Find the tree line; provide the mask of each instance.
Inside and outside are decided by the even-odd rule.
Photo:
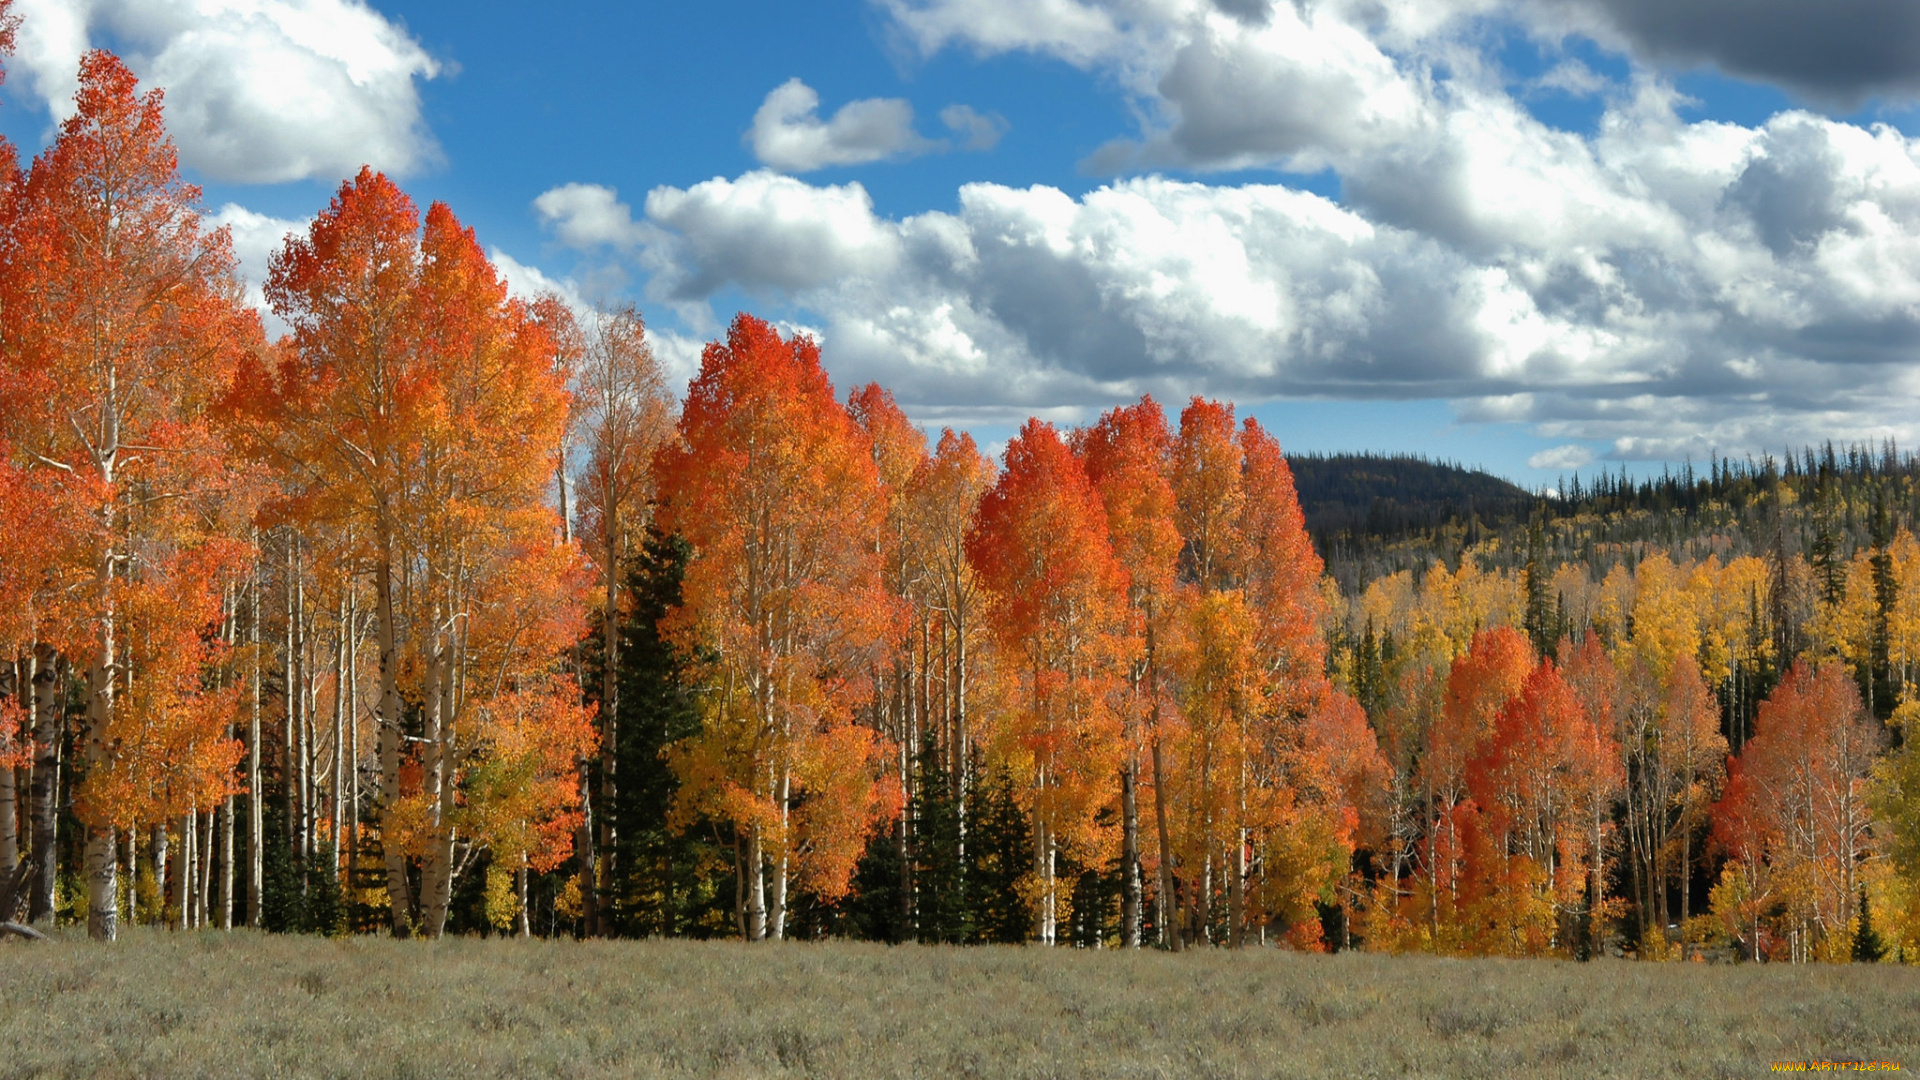
[[[291,332],[272,342],[245,297],[226,234],[206,227],[165,132],[161,99],[105,51],[84,58],[75,110],[45,153],[0,177],[0,720],[0,918],[70,919],[109,939],[122,921],[339,932],[817,937],[1181,948],[1262,944],[1528,955],[1674,955],[1702,947],[1791,960],[1917,955],[1920,775],[1902,737],[1914,710],[1920,554],[1892,497],[1878,499],[1865,542],[1832,527],[1803,553],[1783,525],[1760,554],[1587,539],[1605,558],[1560,558],[1597,517],[1537,515],[1522,545],[1496,534],[1341,592],[1313,548],[1279,441],[1229,404],[1195,398],[1173,416],[1148,397],[1072,430],[1031,419],[994,462],[963,432],[923,433],[878,384],[837,392],[812,340],[741,314],[676,401],[630,307],[575,313],[555,298],[513,298],[468,226],[365,169],[273,257],[263,295]],[[1783,523],[1792,486],[1759,493]]]

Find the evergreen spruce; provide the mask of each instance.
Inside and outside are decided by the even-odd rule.
[[[1875,484],[1869,534],[1872,545],[1871,564],[1872,587],[1875,605],[1872,628],[1869,668],[1865,680],[1865,698],[1872,712],[1883,721],[1891,716],[1898,690],[1892,681],[1890,659],[1892,613],[1898,597],[1898,583],[1895,577],[1891,549],[1895,531],[1887,497],[1887,484]]]
[[[1536,508],[1529,525],[1526,558],[1523,571],[1524,600],[1523,629],[1532,642],[1537,655],[1550,656],[1557,639],[1554,612],[1548,597],[1548,585],[1551,572],[1546,563],[1547,558],[1544,525],[1544,508]]]
[[[929,741],[917,759],[918,781],[909,812],[913,827],[913,878],[915,886],[915,929],[918,940],[927,943],[964,943],[974,936],[976,917],[962,848],[964,837],[960,807],[938,748]]]
[[[268,796],[262,807],[264,825],[262,903],[262,924],[267,931],[279,933],[296,933],[308,930],[309,920],[302,868],[296,858],[287,832],[284,793],[273,791],[277,784],[268,783]]]
[[[328,936],[339,936],[347,931],[347,908],[337,868],[337,859],[331,844],[325,844],[320,850],[307,870],[305,916],[303,930]]]
[[[617,876],[612,894],[602,900],[611,905],[613,931],[624,936],[725,936],[732,933],[732,861],[712,822],[673,822],[673,802],[679,783],[666,757],[671,746],[699,732],[700,718],[689,685],[688,660],[659,630],[660,621],[678,605],[691,548],[682,538],[651,532],[629,568],[620,662],[616,764],[620,784],[613,808],[617,839]]]
[[[976,922],[974,942],[1014,944],[1026,941],[1033,916],[1021,887],[1030,874],[1032,847],[1030,824],[1015,798],[1012,778],[1003,770],[993,770],[977,790],[974,805],[976,811],[968,836],[968,876],[975,898]]]
[[[1867,893],[1863,887],[1859,895],[1859,907],[1858,926],[1853,939],[1852,960],[1856,962],[1879,962],[1887,952],[1886,944],[1872,923]]]
[[[874,834],[856,868],[852,894],[838,905],[835,910],[809,920],[817,924],[816,935],[830,934],[855,936],[867,940],[898,944],[912,939],[912,928],[904,914],[900,894],[904,877],[897,836],[891,828]]]

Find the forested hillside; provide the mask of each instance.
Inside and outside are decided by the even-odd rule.
[[[1455,544],[1478,540],[1483,531],[1524,520],[1536,500],[1533,494],[1504,479],[1456,463],[1435,461],[1416,455],[1343,454],[1289,454],[1309,533],[1327,560],[1329,573],[1346,585],[1362,582],[1380,568],[1382,556],[1390,547],[1408,542],[1437,544],[1450,537]]]
[[[1436,461],[1417,455],[1351,454],[1289,454],[1309,531],[1320,544],[1339,536],[1361,542],[1429,531],[1477,518],[1493,524],[1524,515],[1535,496],[1507,480],[1456,463]]]
[[[290,334],[269,342],[220,233],[178,174],[161,104],[111,53],[90,52],[55,144],[23,170],[8,152],[0,178],[0,773],[0,921],[69,922],[110,941],[124,922],[328,933],[826,937],[1171,949],[1253,946],[1508,955],[1920,961],[1920,761],[1905,730],[1920,713],[1920,465],[1888,444],[1713,464],[1656,480],[1571,479],[1551,498],[1417,458],[1286,459],[1276,436],[1223,401],[1138,401],[1074,429],[1029,419],[995,462],[965,432],[921,430],[880,385],[835,388],[817,342],[743,313],[707,348],[684,395],[666,384],[639,311],[513,297],[476,235],[443,203],[421,208],[388,176],[363,168],[274,257],[263,296]]]

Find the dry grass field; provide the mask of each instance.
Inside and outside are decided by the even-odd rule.
[[[721,943],[450,940],[432,943],[135,930],[106,948],[69,936],[48,943],[0,945],[0,1077],[172,1078],[679,1077],[1760,1077],[1778,1060],[1884,1060],[1920,1069],[1920,971],[1889,966],[1785,967],[1486,961],[1260,951],[1171,954],[804,944],[757,947]]]

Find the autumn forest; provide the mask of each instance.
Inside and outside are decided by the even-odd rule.
[[[271,341],[230,248],[179,173],[161,99],[108,52],[85,57],[74,114],[32,162],[0,148],[0,921],[112,939],[128,924],[324,934],[879,940],[1185,950],[1209,948],[1786,962],[1920,961],[1920,578],[1920,463],[1890,445],[1791,451],[1652,478],[1576,477],[1508,512],[1311,532],[1280,437],[1221,400],[1137,401],[1076,428],[1029,419],[995,460],[964,431],[924,432],[881,385],[835,388],[814,339],[742,313],[706,348],[690,385],[670,386],[638,309],[516,297],[450,206],[420,206],[383,173],[361,170],[273,257],[263,296],[287,334]]]

